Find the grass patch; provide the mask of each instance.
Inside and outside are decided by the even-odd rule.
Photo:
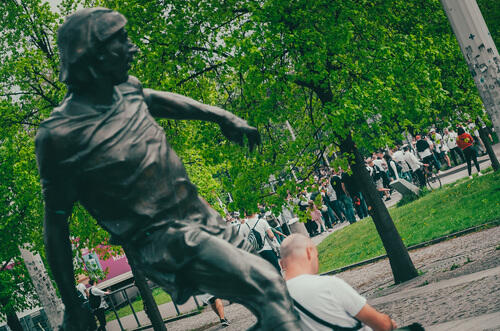
[[[164,291],[160,288],[156,288],[152,290],[153,296],[157,305],[160,305],[172,301],[170,295]],[[144,310],[143,302],[140,296],[139,296],[131,303],[136,313]],[[117,310],[119,318],[121,318],[132,314],[132,310],[128,303],[127,305]],[[116,316],[112,310],[106,311],[106,321],[111,321],[116,319]]]
[[[490,221],[500,219],[500,173],[491,173],[485,176],[477,177],[472,180],[462,179],[455,183],[444,186],[440,189],[430,192],[421,198],[403,206],[392,208],[389,211],[405,245],[410,246]],[[386,254],[381,241],[370,216],[334,233],[323,241],[318,247],[320,263],[320,272],[324,272],[377,256]]]

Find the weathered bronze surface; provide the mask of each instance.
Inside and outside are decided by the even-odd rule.
[[[212,121],[219,124],[224,135],[230,140],[242,144],[246,135],[251,149],[260,142],[259,132],[243,120],[220,108],[203,104],[181,95],[143,88],[136,78],[128,75],[131,61],[137,49],[129,40],[125,29],[126,19],[120,13],[103,8],[81,9],[68,17],[57,33],[61,62],[60,79],[68,85],[68,94],[47,120],[42,123],[36,136],[36,151],[45,202],[44,233],[47,257],[66,308],[63,330],[88,330],[87,316],[79,305],[75,290],[68,220],[75,202],[79,201],[111,236],[113,242],[123,246],[127,254],[146,276],[166,289],[177,303],[185,302],[192,294],[208,293],[242,303],[255,313],[259,320],[257,328],[283,330],[298,330],[292,304],[282,278],[268,262],[250,253],[250,246],[198,195],[196,187],[191,183],[181,161],[167,142],[164,132],[152,117]]]

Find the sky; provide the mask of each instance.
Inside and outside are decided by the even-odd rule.
[[[57,5],[62,1],[60,0],[46,0],[46,2],[48,2],[50,4],[53,11],[57,11]]]

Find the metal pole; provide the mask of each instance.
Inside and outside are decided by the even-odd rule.
[[[181,314],[176,303],[172,301],[174,305],[174,307],[176,311],[178,316]]]
[[[193,298],[195,302],[195,305],[196,303],[198,310],[200,307],[199,302],[198,301],[196,297],[197,296],[193,296]]]
[[[124,289],[123,292],[129,305],[130,306],[135,319],[138,325],[139,328],[141,325],[138,319],[132,304],[129,298],[127,292],[126,294],[126,289]]]
[[[110,299],[110,302],[114,313],[120,327],[120,330],[123,331],[124,331],[124,329],[118,314],[116,310],[116,308],[114,304],[113,299]]]
[[[486,25],[485,21],[475,0],[440,0],[459,44],[486,110],[490,117],[497,135],[500,135],[500,56]]]

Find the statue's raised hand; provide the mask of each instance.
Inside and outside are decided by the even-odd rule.
[[[251,126],[244,120],[235,116],[230,117],[232,118],[225,118],[219,123],[222,132],[226,138],[243,146],[244,138],[246,135],[250,150],[251,152],[255,146],[260,144],[261,142],[260,134],[256,128]]]

